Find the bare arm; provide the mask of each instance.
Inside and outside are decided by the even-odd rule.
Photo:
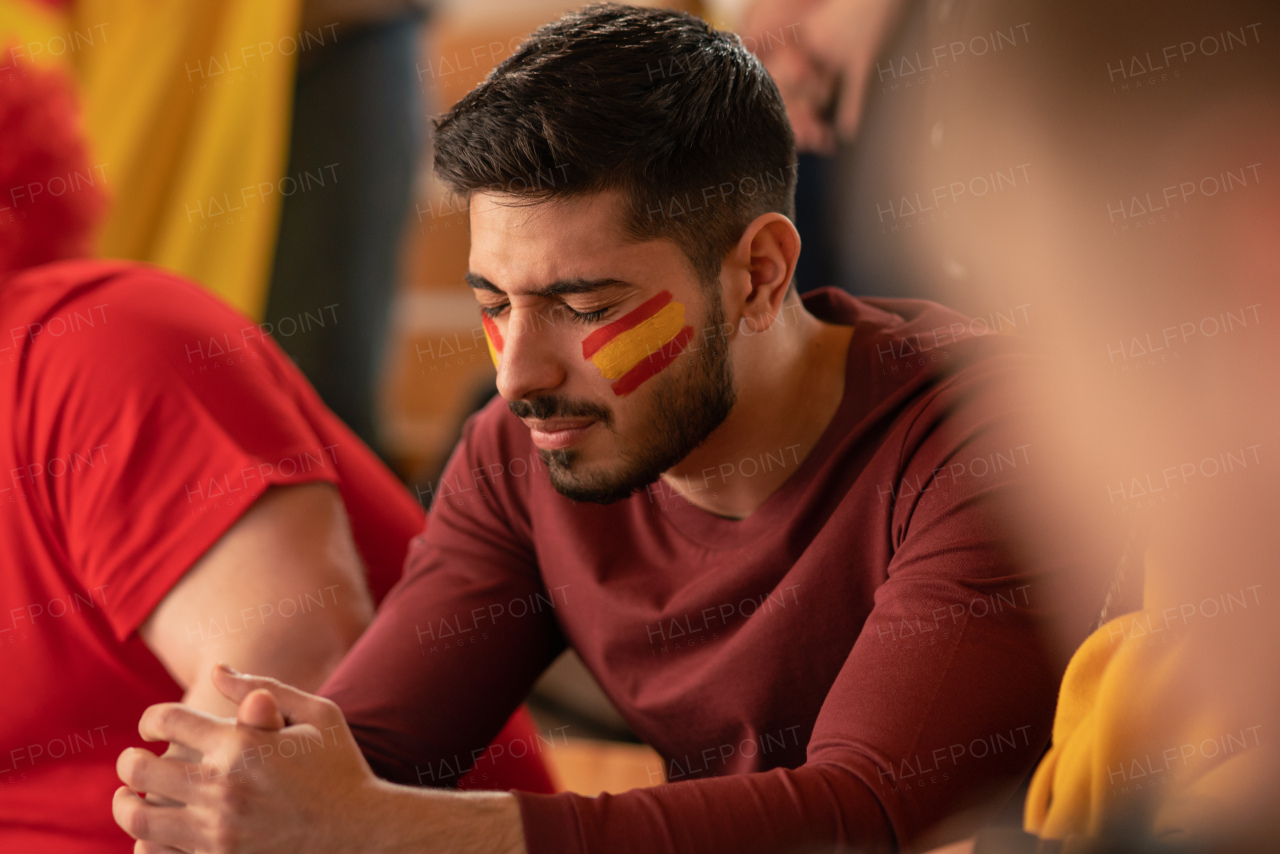
[[[217,715],[233,715],[236,708],[213,688],[209,675],[212,665],[222,661],[240,670],[266,674],[314,692],[372,619],[374,609],[365,584],[365,575],[337,489],[325,482],[270,488],[164,598],[139,630],[142,638],[186,692],[183,702]]]

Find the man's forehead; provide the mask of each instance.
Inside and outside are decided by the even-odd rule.
[[[664,240],[637,241],[622,229],[620,200],[616,193],[609,192],[538,202],[478,192],[471,200],[471,243],[467,281],[474,288],[508,294],[557,294],[578,293],[636,284],[655,259],[655,253],[665,254],[678,248]]]
[[[600,192],[539,201],[525,197],[483,192],[473,193],[469,204],[472,241],[499,238],[506,242],[525,240],[547,241],[562,237],[567,240],[588,237],[603,242],[626,243],[629,239],[623,227],[621,196],[615,191]]]

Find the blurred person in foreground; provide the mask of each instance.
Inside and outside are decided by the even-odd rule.
[[[955,205],[950,226],[917,209],[906,218],[917,258],[964,258],[970,299],[989,304],[1004,293],[1034,307],[1037,320],[1027,331],[1054,360],[1056,381],[1044,385],[1038,443],[1053,450],[1053,483],[1074,515],[1122,520],[1131,541],[1100,627],[1076,652],[1062,683],[1051,750],[1037,770],[1024,808],[1028,838],[979,837],[977,851],[1271,851],[1280,832],[1274,804],[1280,793],[1280,693],[1272,676],[1280,665],[1276,595],[1279,499],[1276,475],[1280,338],[1272,312],[1280,284],[1280,201],[1272,159],[1280,148],[1280,11],[1273,2],[1018,4],[999,2],[913,3],[828,1],[801,8],[800,37],[764,62],[796,70],[784,94],[795,113],[815,118],[814,144],[858,136],[860,147],[897,150],[896,187],[912,190],[985,172],[987,164],[1026,162],[1035,180],[979,210]],[[852,42],[858,27],[876,7],[901,25],[865,50]],[[1003,51],[976,58],[965,51],[1007,28]],[[784,13],[784,5],[762,0],[752,12],[756,22]]]
[[[364,445],[330,412],[261,328],[195,285],[158,269],[129,262],[82,260],[104,203],[99,188],[77,179],[90,171],[68,81],[56,73],[23,64],[0,88],[0,411],[0,676],[10,694],[0,728],[0,850],[49,852],[125,852],[134,845],[111,821],[116,754],[138,740],[137,717],[152,703],[179,699],[212,715],[235,711],[208,680],[212,664],[224,661],[317,688],[366,626],[398,576],[411,541],[423,526],[422,510]],[[514,717],[491,754],[482,754],[467,784],[552,790],[539,758],[527,754],[534,735],[526,717]],[[246,760],[221,772],[232,780],[255,771]],[[499,751],[527,758],[493,762]]]
[[[680,12],[592,5],[543,27],[437,124],[435,170],[470,206],[470,273],[502,394],[470,421],[445,473],[405,579],[318,696],[264,677],[217,671],[214,683],[240,708],[234,724],[172,703],[149,708],[139,724],[146,738],[182,744],[183,756],[164,760],[140,749],[122,753],[115,815],[144,845],[202,851],[748,852],[895,848],[963,837],[999,809],[1041,755],[1066,655],[1085,635],[1103,600],[1094,561],[1067,538],[1028,543],[1002,521],[1007,504],[1038,502],[1015,386],[1034,375],[1034,362],[1012,336],[985,335],[965,317],[927,301],[860,301],[829,289],[799,298],[791,284],[800,243],[790,220],[795,142],[774,83],[738,40]],[[544,668],[571,644],[635,731],[663,755],[665,784],[611,796],[463,795],[415,790],[419,776],[490,736]],[[281,743],[327,731],[339,733],[339,747],[260,766],[261,778],[230,788],[202,773],[245,750],[276,754]],[[549,603],[518,616],[492,607],[520,601]],[[138,793],[159,793],[182,806],[147,804]]]

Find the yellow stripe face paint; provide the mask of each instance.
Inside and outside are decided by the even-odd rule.
[[[674,300],[669,292],[663,291],[623,317],[595,331],[583,341],[583,357],[593,362],[605,378],[613,380],[612,387],[616,395],[622,396],[634,391],[639,385],[665,368],[681,353],[692,337],[693,328],[685,324],[685,306]]]

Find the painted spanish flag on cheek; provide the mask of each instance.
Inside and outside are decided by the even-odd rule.
[[[685,324],[685,307],[674,299],[669,292],[663,291],[619,319],[593,332],[582,342],[584,358],[593,362],[605,377],[611,380],[614,393],[619,396],[627,395],[672,363],[683,351],[693,337],[693,328]]]
[[[497,368],[503,347],[503,338],[494,320],[482,311],[481,317],[490,356],[495,368]]]

